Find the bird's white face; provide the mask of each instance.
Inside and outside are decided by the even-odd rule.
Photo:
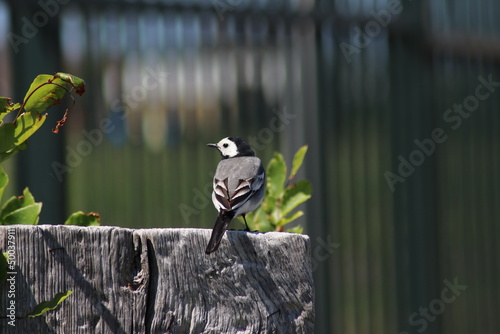
[[[227,137],[217,143],[217,148],[221,153],[224,157],[226,157],[230,158],[236,156],[239,152],[236,143],[231,140]]]

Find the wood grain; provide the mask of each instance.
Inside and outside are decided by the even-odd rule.
[[[15,230],[16,268],[15,278],[16,327],[8,326],[6,317],[8,301],[6,283],[0,289],[1,333],[249,333],[313,333],[314,315],[314,295],[311,266],[309,237],[303,235],[284,233],[250,233],[242,231],[228,231],[218,251],[207,256],[204,252],[211,231],[207,229],[130,229],[106,226],[95,227],[59,226],[46,225],[34,226],[17,225],[10,228]],[[39,302],[53,298],[55,294],[67,290],[75,292],[56,309],[36,318],[24,318]],[[7,248],[8,227],[0,227],[0,244],[4,252]]]

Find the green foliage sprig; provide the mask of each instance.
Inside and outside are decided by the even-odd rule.
[[[303,145],[296,153],[294,157],[290,174],[287,179],[287,168],[282,154],[276,152],[268,165],[266,172],[267,177],[266,192],[265,197],[260,207],[256,210],[246,215],[246,219],[250,228],[263,232],[270,231],[284,231],[284,226],[305,214],[300,210],[294,211],[299,205],[307,200],[311,197],[312,189],[310,182],[307,180],[300,180],[293,183],[295,177],[303,162],[308,147]],[[303,229],[301,225],[287,230],[289,232],[302,233]]]
[[[80,96],[85,92],[85,82],[81,78],[65,73],[57,73],[54,75],[39,74],[32,83],[22,103],[10,103],[11,98],[0,97],[0,163],[10,158],[27,147],[27,139],[37,131],[43,124],[47,117],[46,110],[55,105],[60,104],[66,93],[74,100],[71,94],[73,90]],[[52,132],[57,133],[60,127],[65,123],[69,109],[66,109],[64,116],[56,125]],[[13,122],[3,122],[4,117],[17,109],[17,114]]]
[[[54,75],[41,74],[35,78],[26,94],[22,103],[11,103],[10,98],[0,97],[0,163],[10,158],[27,147],[27,140],[32,135],[42,126],[47,117],[46,110],[53,106],[61,103],[63,97],[67,94],[74,100],[71,94],[73,90],[80,96],[85,92],[85,83],[83,79],[73,75],[59,72]],[[23,224],[38,224],[42,203],[35,201],[28,188],[25,188],[22,196],[13,196],[4,203],[0,210],[0,225]],[[78,225],[82,226],[99,225],[99,215],[94,213],[85,214],[81,212],[76,212],[69,217],[64,225]],[[7,175],[0,167],[0,201],[9,180]],[[66,121],[69,109],[67,108],[62,119],[57,122],[56,127],[52,130],[55,134]],[[4,122],[4,117],[17,110],[17,114],[12,122]]]
[[[85,92],[85,83],[81,78],[65,73],[57,73],[53,75],[38,75],[31,85],[22,103],[11,103],[9,98],[0,97],[0,163],[12,157],[21,151],[27,148],[27,140],[32,135],[42,126],[47,117],[46,110],[52,106],[60,104],[66,93],[74,100],[71,94],[72,89],[80,96]],[[39,217],[43,203],[36,202],[29,189],[25,188],[22,196],[13,196],[0,207],[0,225],[25,224],[37,225]],[[37,317],[58,307],[74,291],[58,292],[52,299],[39,303],[26,317]],[[100,225],[98,214],[92,213],[86,214],[82,212],[76,212],[66,220],[65,225],[78,225],[83,226]],[[7,251],[0,255],[0,286],[6,281],[8,271],[14,271],[14,263],[9,263]],[[9,181],[7,175],[0,166],[0,202],[3,198],[3,193]],[[56,134],[66,121],[69,109],[67,108],[62,119],[57,122],[56,126],[52,131]],[[17,110],[17,114],[12,122],[4,122],[5,116]]]
[[[6,201],[0,208],[0,225],[11,225],[16,224],[35,225],[39,222],[39,217],[42,207],[42,202],[36,202],[33,196],[30,192],[28,188],[25,188],[22,196],[13,196]],[[92,212],[87,214],[80,211],[74,213],[65,221],[64,225],[95,226],[100,225],[100,218],[99,214]],[[2,199],[4,190],[8,184],[8,176],[0,167],[0,204]]]

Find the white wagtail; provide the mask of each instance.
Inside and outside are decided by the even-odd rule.
[[[235,137],[227,137],[215,144],[207,144],[207,146],[213,147],[218,149],[223,159],[219,163],[214,177],[213,184],[212,201],[219,213],[214,226],[210,240],[206,249],[206,254],[209,254],[217,250],[224,234],[229,224],[233,218],[240,216],[244,219],[247,232],[249,229],[245,217],[246,214],[254,210],[259,206],[263,199],[265,191],[265,172],[261,160],[257,157],[248,143],[241,138]]]

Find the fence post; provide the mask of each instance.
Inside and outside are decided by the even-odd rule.
[[[314,292],[311,266],[309,238],[304,235],[285,233],[251,233],[240,231],[228,231],[218,251],[208,256],[203,252],[211,232],[207,229],[131,229],[107,226],[89,227],[46,225],[31,226],[17,225],[0,228],[0,243],[2,251],[11,250],[11,257],[15,262],[15,281],[13,298],[7,293],[10,285],[5,283],[0,287],[1,333],[250,333],[313,333],[314,315]],[[52,299],[56,294],[68,290],[74,291],[57,309],[35,318],[24,318],[40,302]],[[6,309],[12,299],[15,303],[16,327],[9,326]]]

